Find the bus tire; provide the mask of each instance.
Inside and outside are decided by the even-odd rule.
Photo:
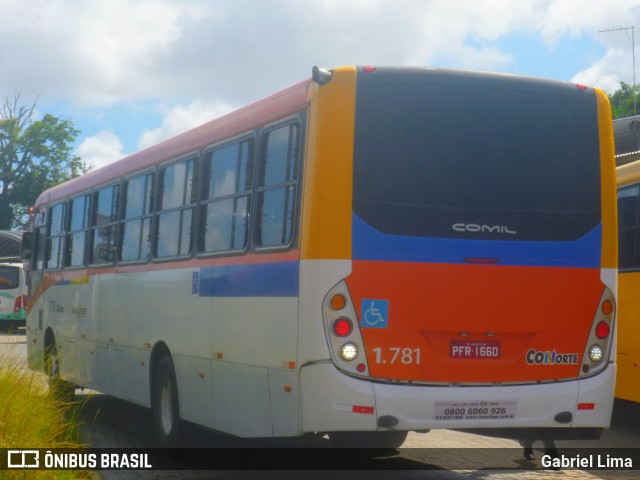
[[[367,448],[394,449],[398,448],[405,442],[408,432],[406,431],[369,431],[365,432],[333,432],[329,433],[329,438],[332,446],[339,448]]]
[[[178,444],[180,425],[178,394],[175,370],[172,360],[167,354],[161,358],[155,371],[152,402],[153,415],[156,439],[160,447],[167,448],[176,446]]]
[[[61,402],[65,403],[73,401],[75,397],[75,385],[61,379],[60,374],[60,359],[55,342],[55,340],[45,348],[45,365],[49,389],[49,393]]]

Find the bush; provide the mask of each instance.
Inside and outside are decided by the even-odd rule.
[[[22,366],[3,358],[0,362],[0,448],[42,448],[46,449],[63,448],[80,448],[77,421],[78,404],[65,402],[48,392],[46,378],[38,373],[27,370]],[[1,472],[3,479],[18,478],[64,480],[68,479],[91,478],[91,473],[86,471],[36,470],[27,472],[23,470],[6,470]]]

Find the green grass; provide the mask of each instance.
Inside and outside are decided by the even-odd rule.
[[[79,441],[77,416],[78,404],[65,402],[48,392],[46,378],[42,375],[29,370],[8,360],[0,360],[0,448],[24,449],[39,448],[49,449],[58,448],[81,448]],[[91,476],[90,472],[82,471],[46,470],[2,470],[0,474],[1,479],[45,479],[60,480],[86,478]],[[43,458],[39,461],[43,464]]]

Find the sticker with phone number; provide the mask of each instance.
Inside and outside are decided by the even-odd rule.
[[[515,418],[517,404],[517,400],[491,400],[487,401],[435,401],[434,414],[434,420],[452,420],[457,421],[480,420],[503,420]]]

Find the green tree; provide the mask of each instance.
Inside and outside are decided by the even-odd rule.
[[[72,154],[72,144],[80,132],[74,128],[72,121],[46,114],[40,119],[34,119],[36,102],[29,106],[20,103],[20,95],[16,94],[13,98],[5,97],[0,105],[0,229],[25,228],[25,214],[41,192],[50,187],[86,172],[88,168],[79,157]]]
[[[621,81],[621,88],[615,91],[613,95],[608,95],[611,104],[613,120],[614,119],[629,117],[634,116],[633,86],[632,86]],[[636,89],[636,101],[638,104],[637,95],[637,86]],[[640,104],[635,108],[640,109]]]

